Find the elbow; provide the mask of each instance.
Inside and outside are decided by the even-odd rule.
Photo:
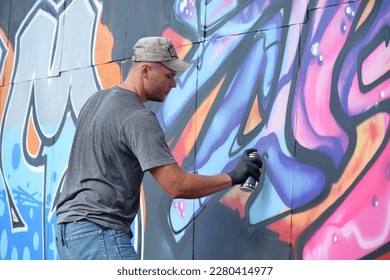
[[[173,165],[168,165],[160,167],[155,168],[150,170],[153,176],[162,188],[170,197],[174,199],[179,198],[187,198],[188,194],[187,192],[191,188],[188,188],[190,180],[188,180],[188,174],[181,169],[177,164],[171,164]]]
[[[171,198],[175,199],[182,198],[189,198],[190,196],[188,192],[188,188],[186,188],[186,184],[187,182],[184,177],[177,176],[175,179],[170,181],[169,185],[163,186],[163,188]]]
[[[181,198],[185,198],[185,192],[181,183],[176,183],[164,189],[166,190],[166,191],[171,198],[176,199]]]
[[[182,198],[180,194],[176,193],[172,193],[170,194],[169,194],[172,199],[178,199]]]

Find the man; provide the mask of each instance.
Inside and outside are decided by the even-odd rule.
[[[131,67],[128,75],[124,82],[116,87],[99,91],[92,95],[81,110],[73,143],[66,177],[57,206],[56,244],[61,259],[139,259],[131,242],[132,235],[130,226],[139,209],[140,187],[145,172],[149,171],[163,189],[173,198],[199,198],[215,193],[235,184],[242,183],[250,176],[258,179],[260,175],[261,161],[248,155],[255,149],[246,150],[234,170],[228,173],[209,176],[187,173],[179,167],[166,144],[163,132],[154,113],[144,107],[143,103],[150,101],[162,102],[172,88],[176,87],[175,73],[186,70],[190,64],[178,58],[174,47],[169,39],[161,37],[147,37],[141,39],[135,44]]]

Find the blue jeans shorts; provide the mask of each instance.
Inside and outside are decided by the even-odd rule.
[[[139,257],[132,244],[130,236],[126,233],[113,229],[103,227],[87,220],[81,220],[76,222],[56,224],[56,244],[60,259],[65,260],[139,260]]]

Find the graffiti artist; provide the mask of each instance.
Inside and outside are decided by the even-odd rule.
[[[212,175],[203,175],[193,174],[182,170],[171,153],[160,125],[154,113],[143,106],[146,101],[163,102],[172,88],[176,87],[175,75],[189,68],[191,64],[178,58],[176,51],[169,39],[162,37],[144,37],[135,44],[131,68],[124,82],[115,87],[98,91],[90,97],[80,112],[69,161],[67,173],[57,206],[56,244],[61,259],[140,259],[131,242],[132,234],[130,226],[139,210],[140,198],[140,188],[144,173],[148,171],[172,198],[200,198],[217,192],[236,184],[242,183],[250,176],[258,179],[260,175],[261,161],[254,157],[249,157],[249,153],[256,150],[250,148],[244,152],[234,169],[227,173]]]

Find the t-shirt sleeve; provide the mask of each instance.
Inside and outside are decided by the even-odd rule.
[[[127,146],[137,158],[143,171],[146,171],[154,167],[177,163],[176,162],[166,142],[165,136],[156,117],[153,112],[146,109],[138,112],[131,116],[126,122],[122,128],[121,142]]]

